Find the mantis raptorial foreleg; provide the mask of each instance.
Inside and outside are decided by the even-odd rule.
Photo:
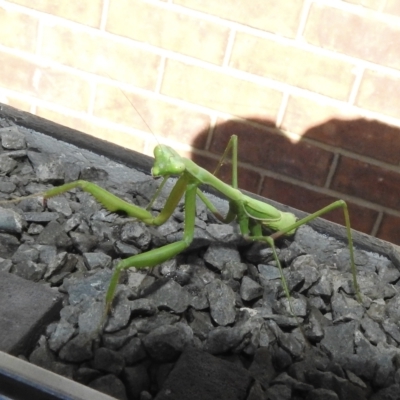
[[[161,225],[170,217],[181,198],[185,193],[185,227],[182,241],[175,242],[153,250],[127,258],[118,263],[114,270],[106,295],[106,311],[109,312],[121,271],[131,267],[141,268],[148,267],[152,267],[165,261],[173,257],[181,252],[188,247],[193,238],[195,214],[195,201],[197,186],[189,183],[186,175],[182,175],[173,188],[163,209],[157,217],[153,217],[150,212],[135,205],[129,203],[121,199],[95,184],[82,180],[71,182],[54,188],[42,194],[44,198],[48,198],[58,195],[75,188],[79,188],[93,195],[106,208],[111,211],[123,211],[128,215],[136,218],[149,225]]]

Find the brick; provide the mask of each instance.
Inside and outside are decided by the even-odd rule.
[[[247,4],[240,0],[219,1],[211,0],[175,0],[174,3],[210,14],[232,21],[238,22],[245,25],[287,37],[295,37],[299,23],[300,15],[303,5],[303,1],[297,0],[287,0],[283,1],[277,0],[270,0],[267,2],[263,0],[253,0]]]
[[[66,72],[51,68],[46,68],[41,76],[38,88],[38,94],[41,99],[57,104],[72,108],[78,111],[86,111],[88,108],[91,92],[90,83],[75,75],[70,74]]]
[[[359,5],[378,11],[398,16],[400,15],[400,4],[398,0],[345,0],[346,2]]]
[[[344,0],[345,2],[363,6],[363,7],[370,8],[376,10],[381,10],[384,6],[386,2],[386,0]]]
[[[386,0],[384,8],[384,12],[388,13],[393,15],[400,16],[400,4],[398,0]]]
[[[33,77],[37,66],[34,64],[26,60],[16,56],[0,52],[1,63],[0,64],[0,87],[17,91],[25,94],[34,95],[36,94],[36,90],[33,84]]]
[[[356,105],[377,112],[397,118],[400,118],[400,111],[397,100],[400,89],[400,78],[395,77],[390,75],[374,71],[367,70],[364,74],[356,101]]]
[[[266,176],[263,181],[261,195],[306,212],[313,213],[332,203],[339,199],[334,197],[296,185]],[[377,211],[348,202],[348,207],[350,216],[350,220],[352,228],[369,234],[371,232],[378,215]],[[345,224],[343,212],[340,208],[326,214],[321,218],[344,225]]]
[[[235,78],[203,68],[184,64],[177,61],[168,60],[166,64],[164,79],[160,93],[221,111],[246,118],[258,118],[269,119],[271,124],[276,118],[282,98],[282,93],[276,90],[272,89],[247,81]]]
[[[57,112],[43,107],[37,107],[36,114],[37,115],[70,128],[75,129],[95,137],[118,145],[122,147],[128,148],[136,151],[143,152],[144,146],[144,140],[138,137],[123,131],[117,129],[107,128],[102,125],[91,122],[86,119],[75,117]]]
[[[383,161],[387,163],[398,164],[400,161],[400,128],[375,120],[368,120],[335,107],[321,104],[309,99],[298,97],[290,97],[288,103],[282,125],[282,129],[299,134],[304,138],[308,138],[336,147],[348,150],[352,152]]]
[[[108,32],[127,37],[165,49],[173,51],[216,64],[222,63],[229,34],[229,28],[191,16],[179,13],[137,0],[110,0],[109,11],[106,28]],[[129,15],[129,23],[125,20]]]
[[[398,40],[400,33],[400,25],[393,22],[383,21],[375,17],[373,13],[354,14],[340,9],[329,7],[323,4],[313,3],[307,22],[304,34],[305,39],[309,42],[320,47],[345,54],[382,65],[399,69],[400,67],[400,49],[398,45]]]
[[[16,356],[21,354],[27,356],[38,339],[44,328],[51,322],[59,317],[59,312],[62,307],[62,296],[56,291],[37,283],[32,282],[10,273],[0,272],[0,351],[6,352]]]
[[[0,30],[1,44],[8,47],[34,53],[36,48],[36,44],[38,27],[38,21],[33,17],[17,12],[0,8]]]
[[[323,103],[319,101],[295,95],[288,96],[289,97],[282,123],[280,127],[285,130],[301,135],[303,135],[307,130],[319,125],[321,125],[333,118],[339,118],[345,120],[359,118],[359,114],[352,113],[346,108],[340,108]]]
[[[360,119],[345,121],[337,119],[333,119],[321,126],[318,126],[305,132],[304,137],[310,138],[342,148],[350,151],[356,153],[383,161],[387,163],[398,164],[400,157],[400,129],[396,127],[388,125],[376,120],[370,120],[359,118]]]
[[[347,62],[339,60],[274,41],[239,32],[236,36],[231,58],[230,66],[250,73],[269,78],[331,97],[343,100],[348,98],[354,80],[353,65]]]
[[[191,146],[196,149],[204,150],[209,139],[208,140],[210,133],[210,126],[208,125],[206,126],[205,126],[203,130],[199,131],[191,137]],[[176,140],[179,140],[179,137],[177,137]]]
[[[257,128],[248,124],[238,121],[231,120],[224,122],[220,121],[215,129],[210,147],[210,151],[216,154],[222,154],[232,134],[238,135],[238,155],[239,161],[248,163],[258,167],[305,181],[320,186],[324,185],[333,157],[332,153],[306,143],[300,142],[295,144],[285,137],[261,128]]]
[[[31,110],[31,104],[29,101],[20,99],[12,96],[8,96],[6,97],[1,97],[1,102],[16,108],[23,111],[30,112]]]
[[[79,77],[54,68],[43,68],[22,58],[12,55],[4,53],[0,53],[1,60],[0,67],[0,87],[18,91],[24,94],[28,94],[43,100],[70,107],[79,111],[86,110],[88,106],[91,89],[89,83]]]
[[[102,75],[143,88],[150,89],[154,89],[156,85],[160,60],[160,56],[101,36],[96,33],[90,33],[65,26],[52,24],[43,26],[43,40],[40,52],[42,56],[56,61],[62,64],[85,71]]]
[[[394,209],[400,209],[400,197],[398,194],[400,190],[400,174],[394,171],[380,167],[347,157],[341,156],[331,185],[332,189],[378,204]]]
[[[50,0],[37,0],[33,1],[27,0],[14,0],[11,2],[52,15],[55,15],[59,17],[68,19],[82,24],[94,27],[100,27],[101,16],[102,12],[103,2],[102,0],[92,0],[88,2],[75,1],[61,2]]]
[[[210,123],[210,118],[208,115],[192,111],[188,109],[159,100],[132,93],[126,92],[122,93],[120,89],[107,85],[98,85],[94,107],[94,115],[100,118],[104,118],[110,121],[147,132],[151,129],[151,133],[176,140],[182,143],[192,144],[194,140],[200,148],[204,148],[207,135],[201,135],[202,132],[208,132]]]
[[[400,224],[400,217],[389,215],[385,213],[383,217],[382,221],[376,236],[379,238],[395,244],[400,245],[400,232],[399,228]]]
[[[253,193],[257,193],[259,184],[261,179],[261,175],[257,172],[248,169],[244,167],[238,167],[238,188],[249,191]],[[191,158],[194,162],[210,172],[210,173],[214,173],[218,163],[214,158],[210,158],[206,156],[193,153],[191,156]],[[232,183],[232,169],[231,164],[227,162],[220,169],[216,175],[220,180],[229,185],[233,184]]]

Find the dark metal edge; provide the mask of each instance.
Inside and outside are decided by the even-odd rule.
[[[0,351],[0,400],[5,397],[10,400],[24,400],[28,399],[37,400],[89,400],[93,399],[104,400],[115,400],[115,398],[77,382],[36,365],[25,361],[19,358]]]
[[[0,117],[7,118],[24,127],[35,130],[58,140],[72,144],[78,147],[106,157],[112,160],[123,164],[130,167],[135,168],[142,172],[149,174],[153,163],[152,158],[136,151],[119,146],[110,142],[105,141],[77,130],[69,128],[59,124],[27,112],[19,110],[11,106],[0,103]]]

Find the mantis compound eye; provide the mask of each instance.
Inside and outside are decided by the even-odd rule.
[[[152,175],[156,177],[158,176],[173,175],[178,175],[185,171],[185,167],[184,163],[183,163],[178,160],[173,160],[168,163],[155,163],[151,171]]]

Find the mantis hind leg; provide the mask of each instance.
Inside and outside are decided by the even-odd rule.
[[[269,237],[273,239],[276,239],[301,226],[327,213],[339,208],[343,209],[344,216],[347,236],[350,259],[351,269],[353,281],[354,288],[356,293],[357,300],[362,303],[361,295],[359,287],[357,280],[357,273],[355,264],[354,253],[353,241],[351,232],[350,219],[347,205],[345,201],[341,200],[337,200],[331,204],[312,214],[304,218],[289,226],[282,230],[276,232]]]
[[[284,275],[282,266],[277,254],[274,239],[270,236],[266,236],[258,235],[261,231],[260,226],[256,226],[254,230],[255,236],[248,236],[249,239],[256,241],[261,241],[265,242],[269,245],[272,250],[273,257],[278,267],[280,274],[281,278],[281,282],[286,298],[287,298],[290,312],[296,320],[298,326],[302,332],[304,337],[306,337],[297,316],[295,312],[292,304],[290,292],[286,279]]]

